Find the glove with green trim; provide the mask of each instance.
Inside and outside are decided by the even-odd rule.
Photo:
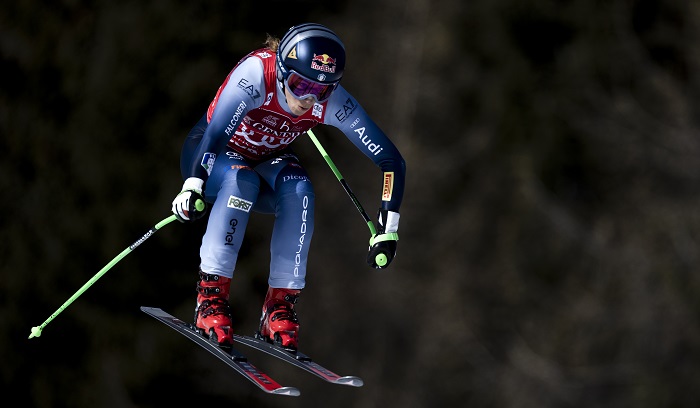
[[[380,209],[378,212],[377,234],[371,237],[367,260],[368,265],[373,268],[382,269],[387,267],[396,255],[398,236],[397,232],[399,220],[399,213],[392,211]]]
[[[180,222],[191,222],[203,217],[206,212],[206,204],[202,192],[204,180],[194,177],[187,178],[183,185],[182,190],[175,198],[172,203],[172,212]]]

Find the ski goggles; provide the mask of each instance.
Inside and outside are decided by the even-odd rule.
[[[317,102],[322,102],[328,99],[337,86],[338,82],[327,84],[320,83],[309,79],[293,71],[291,71],[284,83],[287,88],[294,97],[301,100],[311,97],[315,98]]]

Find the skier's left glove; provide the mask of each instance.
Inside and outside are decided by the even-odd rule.
[[[201,178],[191,177],[186,179],[183,185],[182,190],[175,198],[172,203],[172,212],[180,222],[194,221],[204,216],[206,209],[206,204],[202,194],[204,181]]]
[[[397,232],[399,221],[399,213],[381,209],[378,212],[378,217],[377,234],[370,238],[370,245],[367,257],[367,261],[368,265],[374,268],[386,268],[391,262],[396,255],[398,236]]]

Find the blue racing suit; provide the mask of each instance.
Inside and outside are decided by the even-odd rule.
[[[405,162],[394,144],[370,118],[357,101],[340,85],[327,101],[316,104],[301,116],[294,116],[287,105],[281,83],[277,80],[275,52],[269,49],[260,49],[250,53],[235,66],[219,89],[207,112],[189,133],[182,148],[181,171],[184,179],[197,178],[204,180],[204,198],[211,206],[207,228],[200,247],[201,271],[232,278],[251,211],[274,214],[275,218],[271,241],[271,258],[268,284],[273,288],[304,289],[309,247],[314,228],[315,195],[311,180],[288,144],[319,123],[336,127],[366,156],[383,171],[381,208],[398,213],[403,196],[405,181]]]

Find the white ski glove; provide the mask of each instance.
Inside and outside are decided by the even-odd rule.
[[[206,204],[203,195],[203,186],[204,182],[201,178],[191,177],[186,179],[183,185],[182,190],[175,198],[172,203],[172,212],[180,222],[194,221],[204,216],[206,209]]]

